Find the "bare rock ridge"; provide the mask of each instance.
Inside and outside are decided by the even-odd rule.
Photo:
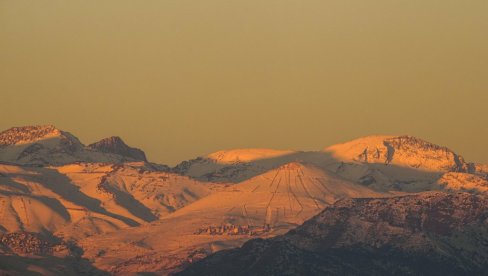
[[[326,209],[294,230],[284,235],[265,240],[257,239],[245,243],[241,248],[221,251],[210,256],[192,265],[179,275],[376,275],[481,275],[488,273],[488,202],[486,198],[465,193],[451,194],[436,192],[427,192],[421,194],[389,198],[365,199],[345,199]]]
[[[135,148],[129,147],[119,136],[113,136],[108,138],[103,139],[95,143],[88,145],[88,147],[94,150],[107,153],[111,153],[116,154],[134,159],[140,161],[147,161],[145,154],[142,150]]]

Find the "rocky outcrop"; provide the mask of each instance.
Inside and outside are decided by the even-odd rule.
[[[488,195],[488,177],[485,175],[474,174],[462,173],[451,172],[449,173],[443,174],[441,178],[437,182],[441,187],[447,190],[454,191],[463,191],[478,194],[483,194]]]
[[[106,153],[116,154],[130,158],[134,160],[141,161],[147,161],[145,154],[142,150],[135,148],[129,147],[120,137],[114,136],[107,138],[103,139],[95,143],[89,145],[88,147],[94,150]]]
[[[48,239],[37,233],[21,232],[12,232],[10,233],[0,234],[0,245],[8,252],[16,254],[50,255],[61,252],[65,252],[69,251],[67,244],[54,238]]]
[[[474,168],[475,173],[488,176],[488,165],[484,164],[476,164],[473,166]]]

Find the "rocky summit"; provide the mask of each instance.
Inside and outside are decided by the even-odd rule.
[[[102,152],[116,154],[130,158],[140,161],[147,161],[145,154],[142,150],[135,148],[129,147],[119,136],[113,136],[108,138],[103,139],[95,143],[88,145],[89,148]]]

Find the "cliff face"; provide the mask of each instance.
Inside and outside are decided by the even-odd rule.
[[[147,161],[145,154],[142,150],[135,148],[129,147],[120,137],[114,136],[112,137],[106,138],[99,141],[88,146],[90,148],[97,151],[116,154],[134,159],[140,161]]]
[[[379,199],[351,199],[343,200],[328,208],[296,229],[282,236],[266,240],[253,240],[246,243],[242,248],[219,252],[189,267],[182,275],[290,275],[345,274],[380,275],[390,274],[454,275],[481,274],[488,272],[488,202],[486,198],[464,193],[450,194],[435,192],[428,192],[416,195]]]

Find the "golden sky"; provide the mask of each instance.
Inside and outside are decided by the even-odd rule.
[[[471,161],[488,162],[488,0],[315,0],[147,0],[143,1],[111,0],[101,1],[73,0],[43,1],[0,0],[0,128],[34,124],[53,124],[76,135],[86,144],[106,136],[119,135],[129,144],[144,149],[151,160],[171,164],[221,149],[252,147],[312,150],[370,134],[410,134],[451,148]]]

